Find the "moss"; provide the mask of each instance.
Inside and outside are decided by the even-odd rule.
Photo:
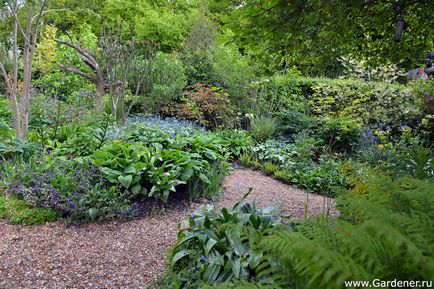
[[[55,220],[59,217],[59,213],[56,210],[44,208],[34,208],[30,207],[23,201],[14,196],[4,196],[0,195],[0,220],[5,220],[13,224],[34,225],[38,224],[42,224],[46,222],[50,222]]]

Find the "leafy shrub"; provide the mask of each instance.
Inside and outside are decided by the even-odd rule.
[[[251,125],[250,132],[251,132],[253,137],[258,141],[263,141],[270,138],[276,133],[277,127],[277,123],[275,119],[270,117],[260,116],[255,118],[251,121]]]
[[[327,143],[331,150],[339,152],[350,152],[360,139],[360,133],[361,129],[359,124],[352,120],[342,117],[337,118],[327,118],[320,122],[317,132],[318,136]]]
[[[214,51],[215,51],[217,31],[215,25],[201,13],[196,22],[192,25],[189,37],[186,40],[183,53],[181,57],[186,72],[188,85],[191,86],[199,82],[207,83],[211,83],[213,75]]]
[[[166,108],[165,112],[170,115],[175,115],[181,118],[194,121],[208,128],[213,129],[220,127],[231,128],[237,127],[238,121],[235,107],[231,103],[228,94],[220,89],[201,83],[197,83],[195,89],[187,92],[182,103],[175,104],[171,107]]]
[[[11,112],[10,106],[10,102],[8,99],[0,98],[0,122],[2,122],[6,124],[6,125],[10,125],[10,120],[12,115]]]
[[[177,242],[172,249],[169,257],[171,270],[178,276],[176,280],[180,288],[185,288],[199,287],[202,282],[211,285],[227,282],[235,279],[244,279],[255,280],[259,272],[269,269],[265,267],[261,267],[261,263],[267,258],[257,245],[280,221],[276,216],[272,207],[262,210],[257,210],[254,204],[238,203],[230,210],[223,208],[218,214],[212,206],[206,206],[192,214],[188,221],[187,229],[179,233]]]
[[[314,128],[317,123],[316,117],[310,115],[305,113],[306,112],[290,109],[286,109],[276,114],[279,119],[278,131],[286,135],[292,135],[309,129]]]
[[[252,147],[251,151],[254,158],[262,162],[271,162],[279,165],[283,165],[289,161],[295,152],[294,145],[283,142],[277,140],[271,139]]]
[[[244,166],[251,166],[256,169],[260,169],[266,173],[274,175],[276,178],[293,185],[307,190],[310,192],[316,192],[325,195],[334,196],[347,186],[346,178],[340,171],[341,163],[327,156],[323,155],[324,151],[321,141],[314,138],[304,136],[291,144],[276,140],[270,140],[252,147],[249,153],[245,154],[241,157],[241,161]]]
[[[28,206],[25,201],[21,200],[14,196],[4,196],[0,195],[0,220],[5,220],[12,224],[27,225],[33,225],[42,224],[56,220],[58,217],[58,212],[52,209],[42,208],[36,208]]]
[[[91,157],[94,164],[101,168],[103,175],[109,182],[120,186],[134,195],[141,195],[147,197],[154,197],[167,202],[170,192],[176,192],[177,186],[194,181],[199,182],[199,186],[204,187],[211,182],[208,177],[210,171],[210,167],[209,163],[200,158],[200,155],[178,150],[162,150],[154,148],[148,148],[141,144],[137,143],[127,143],[115,142],[94,153]],[[203,195],[208,195],[206,191],[202,191]],[[189,192],[192,194],[197,192]]]
[[[214,77],[214,83],[225,88],[229,95],[231,101],[239,106],[245,105],[245,100],[247,97],[248,88],[253,77],[254,76],[253,69],[249,66],[248,59],[240,54],[234,47],[219,46],[215,54],[215,61],[213,65]]]
[[[301,112],[307,112],[320,119],[330,119],[343,117],[354,120],[360,127],[369,126],[380,129],[380,124],[389,125],[391,138],[397,138],[402,134],[403,128],[408,127],[415,129],[415,133],[426,138],[432,137],[433,114],[428,111],[430,106],[426,104],[432,96],[432,86],[431,82],[421,83],[412,83],[408,85],[373,82],[369,85],[361,81],[319,78],[307,78],[281,75],[260,80],[258,87],[258,93],[264,101],[258,107],[265,106],[265,112],[274,112],[278,115],[285,110],[293,110]],[[263,103],[273,103],[273,109]]]
[[[144,106],[152,112],[157,113],[165,106],[172,101],[180,97],[186,85],[186,77],[184,73],[184,69],[180,61],[162,53],[157,53],[157,54],[153,62],[151,71],[150,88],[147,96],[144,101]]]

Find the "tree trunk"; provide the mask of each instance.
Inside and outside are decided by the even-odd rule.
[[[95,85],[96,85],[96,89],[95,106],[97,109],[97,111],[102,112],[104,109],[104,104],[105,88],[105,84],[103,80],[96,80]]]

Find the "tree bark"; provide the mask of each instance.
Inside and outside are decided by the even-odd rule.
[[[34,10],[33,6],[30,6],[28,11],[26,29],[22,28],[18,18],[18,1],[8,6],[14,19],[14,28],[13,51],[12,55],[13,61],[13,77],[12,82],[3,66],[2,73],[5,79],[10,83],[9,92],[9,97],[12,102],[14,117],[14,124],[17,138],[23,139],[27,136],[29,120],[29,116],[31,92],[32,69],[35,49],[37,40],[37,31],[40,23],[41,17],[44,11],[47,1],[43,0],[38,14],[33,25],[33,14]],[[20,99],[18,95],[18,71],[19,67],[18,58],[18,30],[20,31],[24,39],[23,56],[23,87],[21,97]]]

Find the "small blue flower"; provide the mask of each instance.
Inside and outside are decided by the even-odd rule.
[[[201,261],[207,264],[208,264],[208,259],[204,256],[202,254],[201,259]]]

